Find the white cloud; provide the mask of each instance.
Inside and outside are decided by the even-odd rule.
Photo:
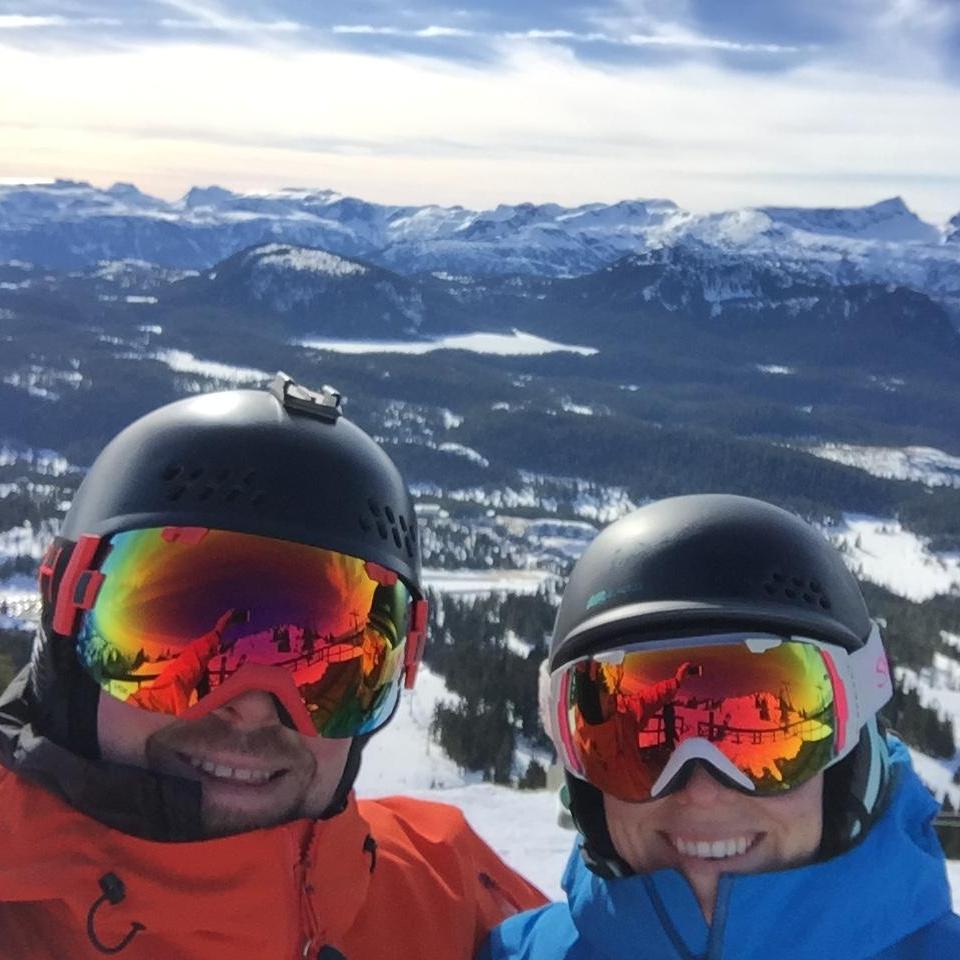
[[[61,16],[35,16],[11,14],[0,15],[0,29],[6,29],[10,30],[36,28],[67,25],[67,19]]]
[[[80,26],[108,26],[113,27],[120,26],[122,22],[116,18],[100,17],[76,18],[68,18],[58,15],[42,16],[11,14],[0,14],[0,30],[12,30]]]
[[[398,28],[392,27],[375,26],[366,24],[346,25],[346,24],[333,26],[332,29],[333,34],[358,35],[379,35],[392,36],[398,34]]]
[[[656,46],[700,50],[716,50],[728,52],[781,54],[799,52],[805,48],[782,44],[738,42],[705,37],[672,26],[668,32],[654,33],[630,33],[621,35],[604,32],[580,32],[563,29],[543,29],[533,28],[522,31],[485,32],[440,26],[431,26],[419,29],[410,29],[393,26],[356,25],[340,24],[331,28],[331,32],[338,35],[372,35],[428,39],[440,37],[477,37],[492,43],[507,41],[529,42],[534,41],[601,44],[626,47]]]
[[[464,29],[441,26],[429,26],[418,29],[408,29],[391,26],[377,26],[365,24],[352,25],[342,24],[331,27],[331,32],[340,35],[363,35],[420,38],[425,39],[455,37],[469,37],[476,36],[474,31]]]
[[[564,203],[664,195],[696,210],[765,202],[854,205],[901,192],[919,212],[942,220],[960,209],[960,129],[946,119],[958,112],[957,88],[935,80],[864,75],[814,64],[777,74],[733,73],[708,63],[612,69],[583,63],[562,46],[504,40],[500,64],[484,69],[417,57],[377,57],[338,50],[275,50],[193,43],[118,52],[32,51],[0,47],[0,140],[0,176],[84,176],[101,183],[125,178],[169,197],[196,183],[216,182],[247,189],[295,184],[320,185],[386,202],[488,203],[553,199]]]
[[[169,28],[196,29],[205,29],[219,32],[240,34],[277,33],[295,33],[303,29],[301,24],[287,20],[264,21],[236,16],[213,4],[207,3],[198,3],[193,0],[162,0],[165,5],[185,15],[190,19],[163,18],[160,22],[161,26]]]
[[[416,36],[425,38],[442,37],[465,37],[474,36],[474,32],[469,30],[440,26],[430,26],[416,31]]]
[[[682,31],[669,33],[647,34],[631,34],[619,41],[630,46],[656,46],[711,50],[745,53],[796,53],[805,48],[790,45],[763,43],[751,43],[716,39]]]

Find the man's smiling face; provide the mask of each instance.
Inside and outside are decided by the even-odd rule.
[[[811,861],[820,846],[823,829],[822,807],[823,773],[817,775],[799,786],[777,797],[754,797],[726,787],[698,765],[683,788],[657,800],[632,804],[604,794],[604,805],[610,834],[617,852],[635,870],[642,873],[670,867],[680,870],[689,881],[709,922],[712,917],[719,877],[724,873],[756,873],[784,869]]]
[[[239,694],[220,708],[198,719],[180,719],[128,705],[107,695],[101,695],[98,713],[98,734],[104,758],[199,781],[203,788],[202,816],[205,836],[215,837],[266,827],[303,817],[317,817],[328,807],[343,773],[352,740],[304,736],[281,723],[272,696],[264,691],[250,690]]]

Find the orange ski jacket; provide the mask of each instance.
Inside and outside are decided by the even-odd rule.
[[[541,893],[507,867],[473,832],[455,807],[400,797],[358,802],[351,796],[345,811],[325,821],[305,820],[219,839],[180,843],[148,841],[114,830],[82,814],[51,793],[0,767],[0,959],[5,960],[84,960],[112,955],[130,960],[469,960],[491,928],[511,914],[545,903]]]
[[[351,793],[342,811],[322,820],[306,819],[222,838],[204,839],[200,830],[200,792],[196,783],[129,766],[85,759],[37,732],[25,669],[0,696],[0,960],[96,960],[110,955],[125,960],[470,960],[486,933],[504,918],[545,902],[539,891],[507,867],[471,829],[455,807],[399,797],[358,802]]]

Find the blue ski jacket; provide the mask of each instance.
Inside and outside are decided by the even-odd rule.
[[[960,960],[960,917],[952,913],[945,861],[931,822],[939,806],[911,769],[906,748],[895,742],[893,749],[895,781],[887,809],[862,842],[844,854],[823,862],[777,872],[721,876],[712,926],[708,925],[690,886],[680,872],[670,869],[607,880],[590,871],[575,848],[562,879],[568,901],[529,911],[508,920],[492,932],[477,960],[922,960]]]

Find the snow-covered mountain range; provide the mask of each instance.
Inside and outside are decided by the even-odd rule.
[[[359,258],[401,274],[577,276],[593,272],[625,256],[678,247],[700,258],[747,259],[804,279],[842,283],[878,281],[908,286],[954,303],[960,302],[960,213],[943,226],[924,222],[898,197],[858,209],[764,207],[695,215],[662,198],[564,207],[553,203],[505,205],[481,211],[460,207],[384,205],[344,196],[328,190],[286,189],[271,193],[238,193],[218,187],[195,188],[175,202],[150,197],[128,183],[100,189],[83,182],[60,180],[47,184],[0,186],[0,261],[20,260],[58,268],[86,267],[102,260],[139,259],[174,268],[206,268],[249,246],[277,241],[319,248],[348,258]]]

